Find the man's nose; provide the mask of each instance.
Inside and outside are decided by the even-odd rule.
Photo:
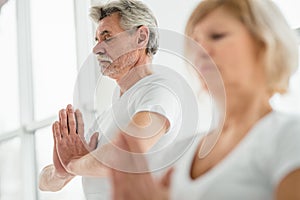
[[[96,54],[105,54],[106,53],[105,46],[105,42],[99,42],[94,46],[93,51],[93,53]]]

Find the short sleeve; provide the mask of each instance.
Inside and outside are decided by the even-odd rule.
[[[143,111],[147,111],[157,113],[165,117],[166,117],[170,124],[170,127],[173,127],[176,122],[180,119],[181,113],[180,104],[179,100],[174,93],[166,88],[160,86],[154,85],[150,87],[148,87],[142,92],[141,97],[140,99],[136,98],[137,100],[134,104],[134,111],[133,115],[134,115],[139,112]]]
[[[273,145],[274,151],[274,156],[273,161],[274,165],[272,167],[272,185],[276,186],[290,173],[297,169],[300,169],[300,117],[299,119],[291,121],[284,126],[281,131],[280,137],[277,138],[274,147]]]
[[[99,123],[100,125],[102,121],[105,116],[108,115],[108,110],[103,111],[96,119],[93,119],[95,120],[91,123],[91,127],[87,127],[85,124],[85,137],[86,141],[90,141],[90,139],[95,132],[99,132],[101,135],[101,131],[99,125]],[[99,138],[100,140],[100,137]]]

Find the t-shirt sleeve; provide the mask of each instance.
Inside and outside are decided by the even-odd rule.
[[[280,137],[277,137],[274,146],[273,145],[274,150],[274,154],[272,170],[272,182],[274,186],[277,186],[287,175],[295,170],[300,169],[300,120],[294,120],[287,124],[281,131]]]
[[[134,111],[133,115],[134,115],[139,112],[143,111],[147,111],[157,113],[163,116],[168,120],[170,124],[170,128],[174,127],[174,123],[178,123],[180,119],[181,108],[179,100],[174,93],[167,88],[161,86],[157,86],[153,85],[155,86],[149,87],[142,92],[141,97],[141,98],[136,101],[134,105]]]
[[[106,114],[107,116],[108,112],[107,110],[106,110],[102,112],[98,117],[93,120],[90,127],[87,127],[85,124],[85,135],[84,133],[86,141],[90,141],[90,139],[95,132],[99,132],[101,137],[101,133],[102,135],[99,125],[103,119]],[[100,136],[99,139],[100,141]]]

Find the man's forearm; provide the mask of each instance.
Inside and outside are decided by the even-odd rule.
[[[165,134],[169,126],[168,120],[164,117],[158,114],[149,112],[140,112],[134,116],[133,120],[129,125],[129,130],[133,132],[133,135],[124,134],[124,137],[126,137],[126,141],[131,149],[125,149],[125,151],[130,151],[136,153],[144,153],[148,151],[159,139],[163,134]],[[102,163],[109,165],[114,164],[110,167],[121,165],[129,165],[129,163],[123,163],[119,159],[124,149],[120,151],[116,150],[122,148],[122,144],[118,144],[118,138],[114,138],[111,143],[105,144],[91,152],[82,157],[77,159],[73,159],[67,166],[67,171],[73,174],[81,176],[100,177],[108,176],[109,169]],[[142,152],[136,150],[137,144]],[[142,139],[138,138],[139,135]]]
[[[94,153],[90,153],[78,159],[74,159],[68,164],[67,168],[70,173],[80,176],[97,177],[104,177],[108,175],[108,171],[107,167],[103,165],[100,161],[100,159],[98,159],[92,154]]]
[[[75,176],[71,175],[70,175],[63,177],[60,176],[56,173],[54,165],[49,165],[45,167],[40,174],[39,179],[39,189],[43,191],[50,191],[55,192],[60,190]]]

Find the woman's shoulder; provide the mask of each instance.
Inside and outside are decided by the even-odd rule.
[[[267,162],[265,160],[264,164],[268,172],[271,176],[271,181],[274,185],[278,185],[281,180],[285,177],[291,172],[296,169],[300,169],[300,159],[299,155],[300,149],[300,115],[298,114],[288,113],[276,111],[271,115],[269,130],[263,139],[261,143],[264,151],[260,151],[262,155],[269,155],[269,157],[264,157]]]
[[[251,143],[256,150],[261,152],[262,155],[268,156],[268,155],[277,159],[281,159],[278,157],[284,157],[286,158],[293,154],[293,152],[300,152],[300,115],[298,114],[287,113],[278,111],[274,111],[268,115],[257,124],[252,133],[252,138]]]
[[[300,114],[294,113],[290,113],[278,111],[273,111],[270,113],[261,120],[260,123],[258,123],[262,129],[266,129],[275,133],[284,131],[285,133],[288,132],[293,132],[295,131],[300,134]]]

